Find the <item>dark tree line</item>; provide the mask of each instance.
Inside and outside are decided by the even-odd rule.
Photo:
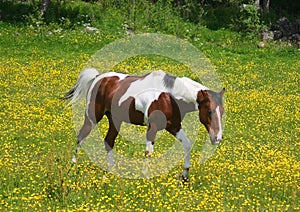
[[[173,3],[179,7],[191,7],[197,5],[209,5],[216,6],[220,5],[245,4],[253,4],[257,6],[261,11],[269,13],[270,9],[281,12],[281,11],[290,12],[294,14],[300,14],[300,1],[294,0],[284,0],[286,1],[278,0],[173,0]],[[49,7],[50,3],[59,3],[66,0],[39,0],[41,1],[33,0],[28,0],[35,4],[39,1],[40,7],[39,6],[40,12],[42,16],[45,12],[46,12]],[[102,0],[103,1],[108,1],[113,4],[113,3],[118,2],[122,2],[122,0]],[[154,4],[162,0],[149,0],[150,2]],[[84,1],[89,2],[93,2],[97,1],[101,2],[101,0],[86,0]],[[7,0],[2,0],[0,3],[5,1]],[[22,2],[27,0],[21,0]],[[132,0],[128,0],[132,2],[134,1]],[[162,1],[166,1],[168,0],[164,0]]]
[[[200,11],[208,7],[214,10],[216,10],[221,7],[238,7],[242,5],[255,5],[261,13],[267,14],[272,13],[278,15],[286,16],[287,13],[291,17],[300,18],[300,0],[232,0],[82,0],[82,1],[91,3],[95,3],[95,2],[108,5],[133,6],[141,2],[152,4],[171,4],[174,10],[181,11],[182,15],[191,21],[196,22]],[[7,11],[7,5],[13,4],[15,8],[14,9],[16,12],[16,9],[22,11],[26,10],[23,8],[29,4],[33,7],[35,11],[39,11],[39,16],[42,17],[46,14],[51,6],[56,5],[56,15],[59,16],[60,14],[60,9],[63,9],[65,4],[71,2],[71,0],[0,0],[0,20],[14,14],[6,14],[11,12],[13,10]],[[207,11],[202,12],[207,14]]]

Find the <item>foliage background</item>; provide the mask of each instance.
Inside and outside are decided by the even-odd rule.
[[[55,23],[62,24],[66,27],[72,27],[86,23],[89,23],[95,26],[103,26],[108,13],[114,13],[119,15],[119,21],[126,22],[127,26],[139,30],[144,30],[145,27],[151,28],[157,31],[161,31],[170,32],[182,27],[177,27],[179,23],[183,21],[186,23],[190,22],[199,25],[206,26],[211,29],[229,28],[243,32],[248,32],[256,34],[265,26],[269,27],[276,22],[279,18],[284,16],[292,20],[299,18],[300,5],[297,1],[289,0],[285,1],[275,0],[270,0],[270,7],[268,11],[265,11],[263,5],[266,0],[260,0],[260,5],[263,10],[258,10],[253,7],[248,7],[244,10],[243,5],[253,5],[255,0],[201,0],[197,1],[189,0],[144,0],[140,1],[132,0],[103,0],[79,1],[59,0],[55,1],[51,0],[41,0],[39,1],[33,0],[18,1],[0,0],[0,20],[15,23],[29,23],[42,21],[48,24]],[[42,10],[44,4],[47,4],[47,9],[44,13]]]

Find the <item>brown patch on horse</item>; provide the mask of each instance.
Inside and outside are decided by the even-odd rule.
[[[153,101],[149,107],[147,116],[149,117],[149,120],[148,120],[150,124],[155,122],[158,131],[166,128],[167,122],[170,118],[172,114],[171,99],[170,95],[168,93],[162,92],[157,100]]]

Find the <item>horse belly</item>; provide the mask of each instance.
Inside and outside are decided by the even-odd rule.
[[[134,98],[130,98],[125,101],[119,106],[118,104],[113,104],[111,108],[111,112],[114,117],[120,121],[137,125],[145,126],[144,117],[144,113],[138,110],[136,110]]]
[[[138,111],[135,110],[135,111],[129,114],[129,121],[130,119],[129,123],[142,126],[146,126],[146,124],[144,118],[144,114],[142,112]]]

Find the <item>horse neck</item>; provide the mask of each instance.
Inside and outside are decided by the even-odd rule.
[[[188,103],[183,100],[176,100],[176,103],[180,110],[180,114],[181,114],[183,118],[185,115],[185,114],[199,110],[198,109],[198,104],[196,104],[192,102]]]
[[[175,84],[175,85],[171,92],[173,96],[177,99],[181,99],[182,100],[186,103],[189,104],[193,103],[195,106],[195,110],[197,110],[198,103],[197,102],[197,95],[200,90],[209,90],[208,88],[202,85],[201,84],[190,79],[185,77],[181,77],[183,78],[177,78]]]

